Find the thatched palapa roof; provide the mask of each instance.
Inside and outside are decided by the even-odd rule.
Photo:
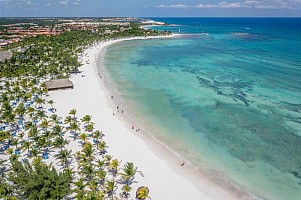
[[[12,53],[9,51],[0,51],[0,61],[4,61],[6,59],[10,59],[12,57]]]
[[[73,84],[70,80],[66,79],[57,79],[55,80],[47,81],[45,82],[48,89],[48,90],[52,90],[67,89],[73,89]]]

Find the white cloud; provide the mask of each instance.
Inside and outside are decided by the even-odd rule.
[[[80,6],[93,7],[97,7],[97,6],[90,4],[85,3],[88,1],[80,0],[0,0],[0,17],[1,15],[1,10],[2,8],[7,9],[21,8],[24,9],[39,9],[43,7],[48,7],[46,8],[55,7],[71,7]]]
[[[23,4],[32,4],[32,1],[30,0],[0,0],[1,3],[12,4],[16,4],[14,5],[18,4],[20,5]]]
[[[160,5],[156,7],[163,8],[183,8],[190,7],[190,6],[182,4],[177,4],[173,5]]]
[[[238,2],[232,3],[223,2],[221,2],[217,5],[221,8],[240,8],[241,6],[242,5]]]
[[[237,2],[232,3],[228,3],[224,1],[216,4],[200,4],[193,6],[190,7],[197,8],[240,8],[242,7],[241,3]]]
[[[15,8],[32,9],[38,9],[38,5],[40,4],[34,3],[31,1],[33,0],[0,0],[0,7],[3,8],[3,7],[6,8],[10,8],[8,7]]]
[[[242,1],[235,1],[237,2],[230,1],[232,2],[226,1],[222,1],[218,3],[211,4],[207,4],[187,5],[183,4],[169,5],[165,5],[155,6],[158,8],[203,8],[201,9],[210,8],[233,9],[238,8],[245,8],[266,9],[288,9],[301,8],[301,0],[246,0]]]
[[[62,0],[59,2],[61,6],[62,4],[64,6],[68,4],[69,0]]]
[[[76,0],[72,3],[75,5],[80,5],[80,0]]]

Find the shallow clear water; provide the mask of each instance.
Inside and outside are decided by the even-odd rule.
[[[301,19],[229,19],[167,18],[169,19],[156,19],[180,26],[159,27],[159,29],[192,34],[172,39],[162,39],[131,41],[121,42],[108,48],[105,58],[104,63],[125,104],[127,110],[132,110],[134,118],[150,130],[151,134],[190,160],[195,164],[210,171],[215,170],[223,172],[232,181],[236,183],[249,192],[255,193],[269,199],[300,199],[301,195],[301,38]]]

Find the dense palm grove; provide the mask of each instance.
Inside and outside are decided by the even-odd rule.
[[[55,103],[51,100],[47,100],[48,92],[45,81],[51,79],[69,77],[71,73],[77,72],[80,65],[78,57],[86,47],[102,40],[121,37],[155,35],[162,34],[155,31],[148,31],[134,27],[132,30],[108,35],[103,35],[89,31],[76,31],[66,32],[58,36],[49,37],[41,36],[24,40],[9,47],[13,53],[13,57],[0,63],[0,198],[9,199],[127,199],[135,197],[134,192],[136,192],[136,199],[147,199],[149,191],[147,187],[140,187],[137,191],[132,191],[132,185],[137,174],[143,176],[134,164],[129,162],[124,163],[108,154],[103,131],[95,130],[91,115],[87,115],[80,119],[77,115],[76,109],[71,110],[66,118],[58,116],[54,107]],[[81,144],[81,150],[74,152],[69,144],[75,141]],[[55,163],[49,163],[50,158],[55,158]]]

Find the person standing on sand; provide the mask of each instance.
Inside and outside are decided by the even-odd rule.
[[[181,164],[182,168],[185,164],[185,161],[184,160]]]

